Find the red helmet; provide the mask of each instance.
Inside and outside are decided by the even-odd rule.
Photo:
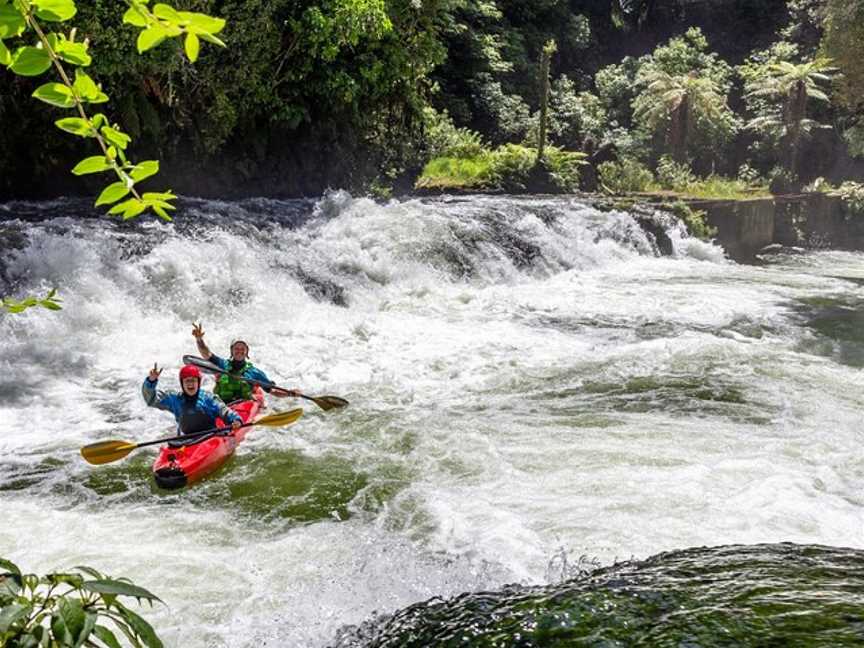
[[[180,369],[179,376],[181,382],[186,378],[193,377],[198,379],[200,384],[202,376],[200,370],[195,365],[187,364]]]

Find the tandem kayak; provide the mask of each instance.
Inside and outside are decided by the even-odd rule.
[[[197,481],[221,467],[233,454],[238,444],[243,441],[249,428],[240,428],[236,432],[186,440],[172,441],[160,447],[160,452],[152,467],[156,485],[164,489],[178,489]],[[242,418],[244,423],[253,420],[264,406],[264,395],[262,389],[255,387],[252,400],[237,401],[228,406]],[[220,427],[226,425],[218,418],[216,425]]]

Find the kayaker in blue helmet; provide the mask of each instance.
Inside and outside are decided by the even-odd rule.
[[[201,323],[193,324],[192,336],[196,339],[197,348],[202,358],[211,362],[227,373],[219,376],[214,389],[214,393],[228,403],[238,400],[246,400],[252,397],[252,386],[248,381],[260,382],[263,389],[272,395],[282,397],[299,397],[302,393],[298,390],[289,390],[267,385],[272,382],[263,371],[253,365],[249,360],[249,344],[243,340],[237,339],[231,342],[229,359],[224,359],[212,353],[204,341],[204,333]]]
[[[178,392],[168,392],[156,389],[161,370],[154,364],[142,386],[142,394],[147,405],[173,413],[182,434],[189,434],[217,427],[216,418],[220,418],[235,430],[239,428],[243,421],[237,413],[228,408],[220,398],[200,389],[201,373],[197,367],[188,364],[181,369],[179,375],[182,390]]]

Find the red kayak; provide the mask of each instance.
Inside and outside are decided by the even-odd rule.
[[[248,428],[241,428],[233,433],[207,436],[186,441],[180,440],[171,442],[160,447],[160,452],[152,468],[156,484],[163,489],[178,489],[197,481],[221,467],[233,454],[238,444],[244,440]],[[259,387],[255,387],[252,400],[233,402],[228,406],[241,417],[244,423],[253,420],[264,406],[264,393]],[[217,419],[216,427],[225,427],[221,419]]]

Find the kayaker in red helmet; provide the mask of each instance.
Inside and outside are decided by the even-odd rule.
[[[142,394],[148,406],[172,412],[176,418],[181,434],[188,434],[217,427],[217,416],[236,430],[242,423],[241,417],[226,406],[219,397],[200,389],[201,381],[200,369],[192,365],[183,366],[179,373],[182,390],[178,392],[168,392],[156,389],[161,370],[154,364],[142,386]]]
[[[288,390],[266,384],[272,382],[263,371],[253,365],[249,360],[249,344],[243,340],[239,339],[232,341],[230,347],[230,358],[226,360],[212,353],[207,346],[203,339],[204,333],[202,325],[193,323],[192,335],[195,337],[198,350],[202,357],[228,372],[219,377],[214,388],[214,393],[228,403],[238,400],[246,400],[251,398],[252,386],[246,381],[239,379],[241,376],[247,380],[263,382],[262,388],[270,394],[281,397],[299,397],[302,393],[298,390]]]

